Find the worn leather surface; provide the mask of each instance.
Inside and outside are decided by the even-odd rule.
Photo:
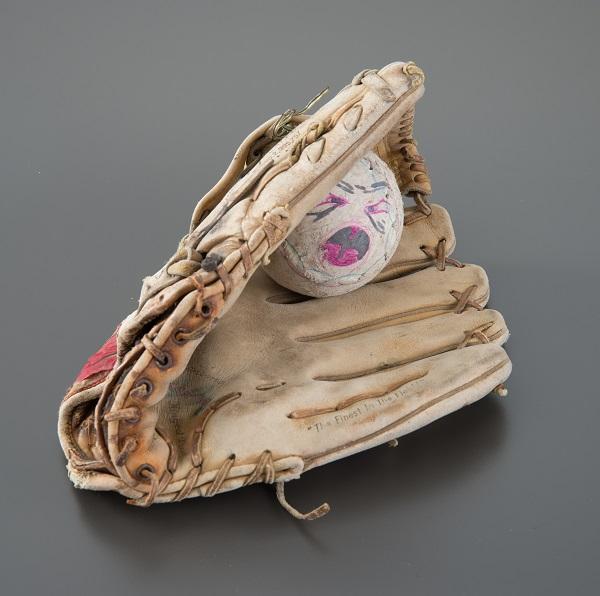
[[[456,313],[457,300],[451,292],[461,293],[474,285],[473,300],[483,307],[489,298],[489,282],[483,269],[474,265],[459,266],[447,264],[442,271],[431,258],[415,259],[422,245],[434,245],[443,237],[454,247],[454,235],[446,209],[433,204],[432,215],[406,227],[391,269],[398,272],[387,282],[374,283],[348,295],[324,299],[306,299],[277,285],[261,271],[256,273],[237,302],[194,353],[185,371],[171,386],[169,393],[157,408],[158,426],[183,454],[193,452],[194,431],[210,411],[199,446],[203,471],[192,486],[186,488],[185,481],[195,468],[190,455],[180,461],[173,480],[157,501],[177,499],[185,487],[188,496],[207,495],[219,470],[236,457],[220,490],[242,487],[268,452],[275,478],[293,479],[309,468],[394,439],[486,395],[509,376],[510,362],[501,346],[509,335],[502,316],[496,311],[468,306],[460,313]],[[135,493],[111,476],[72,470],[72,479],[86,488],[111,488],[135,497]],[[81,449],[88,443],[89,426],[79,425]],[[265,480],[266,466],[253,481]]]
[[[486,395],[509,375],[510,361],[501,347],[509,333],[499,312],[470,306],[457,314],[455,296],[474,286],[472,301],[483,308],[490,294],[486,273],[477,265],[447,266],[442,272],[433,265],[410,274],[362,288],[350,294],[331,298],[306,300],[279,287],[262,272],[257,272],[238,301],[192,357],[184,374],[171,386],[171,394],[161,403],[159,419],[164,426],[172,425],[172,436],[186,438],[201,424],[207,407],[217,403],[199,442],[203,471],[192,494],[207,494],[218,471],[234,457],[234,463],[222,488],[236,488],[245,482],[262,457],[268,457],[279,478],[297,477],[302,471],[374,445],[384,443]],[[263,480],[269,471],[265,468],[255,480]],[[427,235],[429,225],[416,223]],[[180,449],[189,452],[184,440]]]
[[[385,159],[399,159],[396,129],[412,130],[412,109],[422,90],[423,73],[412,64],[394,63],[380,70],[360,72],[351,84],[312,116],[294,119],[295,128],[275,143],[278,120],[273,119],[252,133],[223,179],[198,205],[189,230],[171,259],[143,284],[139,308],[122,322],[115,336],[104,346],[101,358],[91,358],[89,376],[80,376],[63,401],[59,416],[59,434],[73,482],[83,488],[119,491],[141,506],[199,495],[208,496],[255,482],[282,483],[310,468],[398,437],[487,394],[508,376],[511,364],[500,345],[509,335],[499,313],[483,310],[490,293],[484,270],[451,259],[456,240],[445,209],[422,203],[429,187],[412,188],[418,205],[405,211],[405,229],[395,257],[373,283],[349,295],[306,301],[275,285],[259,268],[319,198],[368,149],[396,134],[380,153]],[[255,143],[268,137],[267,150],[249,171],[242,169]],[[398,183],[405,188],[422,168],[396,167]]]

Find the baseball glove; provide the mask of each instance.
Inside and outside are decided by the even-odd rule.
[[[512,367],[502,345],[509,335],[500,313],[484,308],[489,296],[488,278],[482,268],[451,259],[456,240],[446,209],[429,203],[430,181],[412,135],[414,104],[423,92],[423,72],[412,63],[392,63],[381,70],[365,70],[311,117],[293,109],[264,123],[242,143],[224,177],[196,206],[190,228],[173,257],[154,275],[144,280],[139,306],[84,367],[60,406],[59,433],[71,480],[80,488],[119,491],[136,505],[175,501],[194,496],[210,496],[257,482],[274,483],[279,502],[298,519],[315,519],[330,510],[327,503],[303,515],[286,502],[283,482],[300,477],[303,471],[397,438],[496,390],[500,393]],[[374,282],[347,295],[309,300],[280,287],[258,268],[313,206],[362,154],[374,147],[392,169],[404,194],[412,197],[416,205],[405,208],[404,231],[397,252]]]

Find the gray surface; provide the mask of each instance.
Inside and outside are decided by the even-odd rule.
[[[403,7],[396,1],[208,2],[0,1],[0,143],[2,291],[2,456],[0,590],[5,594],[385,594],[590,594],[599,592],[599,482],[598,297],[600,290],[597,231],[600,216],[598,184],[598,2],[415,1]],[[451,209],[459,241],[458,257],[485,265],[493,284],[492,305],[504,312],[513,333],[508,349],[515,365],[507,400],[489,398],[402,440],[397,450],[380,448],[312,472],[289,488],[289,498],[302,509],[328,499],[334,511],[322,521],[298,524],[278,508],[269,488],[258,486],[218,497],[143,510],[127,507],[119,496],[75,491],[68,482],[55,430],[58,402],[81,364],[136,302],[142,276],[154,271],[173,250],[200,195],[216,181],[242,136],[268,116],[303,102],[328,82],[336,90],[362,68],[413,57],[428,73],[428,90],[418,109],[418,138],[430,164],[437,199]]]

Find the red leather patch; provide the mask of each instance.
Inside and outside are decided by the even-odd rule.
[[[98,351],[89,358],[77,376],[75,382],[79,382],[84,380],[95,374],[112,370],[117,360],[117,329],[107,340]]]

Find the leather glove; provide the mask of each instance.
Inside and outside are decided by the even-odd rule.
[[[412,136],[414,104],[422,92],[423,73],[411,63],[394,63],[378,71],[364,71],[312,117],[292,110],[266,122],[245,140],[223,178],[200,202],[193,215],[190,230],[171,259],[143,284],[139,307],[87,363],[60,407],[59,434],[73,482],[81,488],[119,491],[139,505],[214,494],[256,482],[275,483],[280,503],[297,518],[315,519],[329,510],[326,504],[304,515],[285,501],[284,482],[298,477],[306,470],[399,437],[486,395],[496,387],[501,393],[512,364],[501,346],[509,335],[500,313],[484,309],[490,294],[487,276],[479,266],[465,265],[449,257],[456,245],[450,219],[443,207],[428,204],[429,178]],[[389,163],[403,192],[413,197],[416,205],[405,210],[405,226],[398,251],[374,283],[342,296],[312,300],[282,289],[258,269],[316,202],[372,146]]]

